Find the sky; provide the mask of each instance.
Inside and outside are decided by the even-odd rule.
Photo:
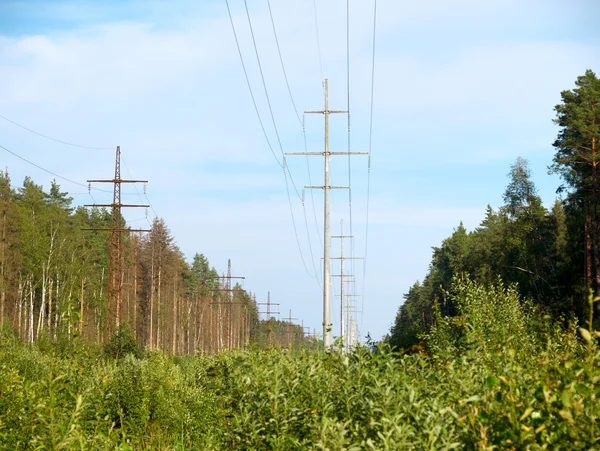
[[[462,222],[471,231],[483,220],[486,206],[500,207],[510,166],[519,155],[528,160],[544,204],[553,204],[560,179],[548,173],[558,128],[552,122],[561,91],[574,88],[575,79],[589,68],[600,75],[600,0],[463,0],[377,0],[373,93],[371,97],[374,0],[269,0],[277,35],[276,42],[266,0],[239,0],[228,1],[259,120],[242,67],[225,0],[87,0],[0,0],[0,116],[60,141],[107,149],[83,149],[43,138],[0,118],[0,145],[43,168],[78,183],[114,176],[114,146],[122,146],[122,177],[149,180],[145,192],[152,205],[147,218],[140,208],[124,212],[131,225],[142,227],[157,214],[165,220],[179,247],[190,261],[196,252],[204,254],[219,273],[227,272],[227,260],[232,260],[232,275],[245,277],[243,285],[263,303],[269,294],[283,316],[290,314],[310,330],[322,328],[323,190],[302,188],[323,184],[323,157],[287,156],[287,172],[282,171],[283,152],[323,151],[323,115],[302,115],[305,110],[323,110],[323,78],[329,79],[329,108],[350,111],[350,134],[347,115],[330,116],[330,151],[371,151],[370,156],[331,156],[331,185],[351,186],[352,190],[332,190],[331,232],[338,236],[343,219],[345,239],[346,273],[355,274],[352,289],[357,306],[356,320],[361,334],[378,339],[387,333],[409,287],[426,275],[433,246],[438,246]],[[7,168],[15,188],[28,176],[48,189],[53,176],[0,149],[0,167]],[[74,205],[112,202],[111,192],[94,191],[59,178],[58,183],[74,197]],[[123,202],[145,203],[144,187],[125,186]],[[332,298],[334,335],[339,325],[339,297]],[[340,256],[340,239],[332,239],[331,255]],[[339,278],[332,279],[332,295],[340,294]],[[339,260],[332,261],[332,274],[340,274]],[[289,92],[278,53],[277,42],[283,59]],[[349,40],[346,33],[346,5],[349,9]],[[250,32],[250,18],[257,51]]]

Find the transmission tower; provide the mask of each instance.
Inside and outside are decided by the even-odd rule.
[[[115,174],[113,179],[107,179],[87,180],[89,188],[92,183],[114,183],[113,202],[110,204],[86,204],[85,207],[111,207],[111,228],[95,228],[86,230],[106,231],[111,233],[109,256],[109,269],[106,317],[105,339],[108,339],[111,327],[112,308],[116,306],[115,319],[115,329],[118,334],[121,322],[122,292],[123,278],[121,236],[123,232],[149,232],[149,229],[132,229],[123,227],[123,221],[121,211],[122,208],[146,208],[150,205],[142,204],[123,204],[121,201],[121,183],[147,183],[147,180],[126,180],[121,178],[121,153],[120,146],[116,146]]]
[[[279,308],[279,303],[271,303],[270,292],[268,292],[268,297],[266,303],[257,303],[257,305],[266,305],[266,312],[259,312],[259,314],[266,314],[267,323],[268,323],[267,335],[267,339],[269,344],[271,343],[272,320],[271,319],[273,314],[280,314],[280,311],[275,312],[271,310],[271,306],[278,306]]]
[[[344,235],[344,228],[343,219],[340,219],[341,234],[337,236],[332,236],[332,238],[340,239],[340,251],[341,249],[340,257],[332,257],[332,259],[340,259],[340,275],[333,275],[333,277],[340,277],[340,337],[342,340],[344,349],[348,350],[348,325],[349,321],[347,316],[348,310],[345,304],[344,287],[344,282],[349,282],[348,278],[353,278],[354,274],[346,274],[344,271],[344,260],[362,260],[362,257],[344,257],[344,239],[348,238],[352,239],[353,235]]]
[[[228,348],[232,350],[233,342],[233,295],[234,291],[244,291],[240,290],[232,289],[232,284],[231,286],[232,279],[245,279],[245,276],[231,276],[231,259],[228,259],[228,269],[227,276],[222,276],[223,282],[224,290],[227,294],[228,307],[226,314],[228,317],[228,329],[227,334]]]
[[[324,157],[324,186],[307,186],[304,188],[313,189],[324,189],[324,267],[323,290],[323,333],[325,350],[331,346],[331,332],[332,326],[331,319],[330,296],[330,189],[350,189],[350,186],[331,186],[329,179],[330,167],[329,160],[330,156],[341,155],[368,155],[368,152],[329,152],[329,114],[350,113],[346,110],[330,110],[328,103],[328,79],[324,79],[325,95],[325,106],[324,110],[316,111],[305,111],[305,114],[323,114],[325,121],[325,139],[324,152],[289,152],[285,155],[319,155]]]
[[[282,318],[287,321],[286,328],[285,332],[288,343],[289,344],[293,344],[293,339],[294,338],[290,339],[290,334],[295,332],[292,326],[294,326],[293,322],[291,321],[298,320],[298,318],[292,318],[291,313],[291,308],[289,311],[289,317],[287,318]]]

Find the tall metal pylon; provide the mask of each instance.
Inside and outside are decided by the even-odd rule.
[[[228,308],[225,314],[228,316],[228,324],[226,338],[227,336],[228,349],[232,349],[233,343],[233,301],[234,297],[233,292],[239,290],[232,289],[232,279],[245,279],[245,276],[231,276],[231,259],[228,259],[227,276],[222,276],[224,289],[221,291],[225,291],[227,294],[227,298]]]
[[[135,229],[123,228],[122,219],[121,208],[125,207],[142,208],[148,208],[150,205],[142,204],[125,204],[121,203],[121,183],[147,183],[147,180],[127,180],[121,179],[120,161],[121,153],[120,146],[116,146],[116,151],[115,170],[114,179],[87,180],[90,187],[92,183],[113,183],[114,187],[113,198],[112,204],[86,204],[85,207],[111,207],[111,228],[107,229],[86,229],[111,232],[111,236],[109,256],[109,267],[107,308],[106,317],[105,337],[107,340],[110,329],[110,318],[112,315],[112,307],[116,307],[115,321],[116,331],[119,331],[121,320],[122,292],[123,278],[121,236],[122,232],[149,232],[149,229]]]
[[[368,152],[330,152],[329,147],[329,114],[349,114],[349,110],[330,110],[328,103],[328,79],[324,79],[325,97],[325,106],[324,110],[312,111],[305,111],[304,114],[323,114],[325,121],[325,135],[324,152],[287,152],[286,155],[319,155],[324,157],[324,186],[305,186],[305,188],[312,189],[324,189],[324,266],[323,289],[323,337],[325,349],[329,349],[331,345],[331,331],[333,325],[331,321],[330,290],[331,271],[330,252],[330,189],[350,189],[350,186],[334,186],[330,185],[330,163],[329,158],[333,155],[368,155]]]
[[[353,298],[357,298],[362,297],[362,295],[350,294],[350,281],[347,281],[348,287],[347,294],[344,295],[346,299],[346,305],[345,309],[347,321],[346,322],[346,349],[347,351],[353,347],[356,343],[357,331],[357,327],[355,317],[357,313],[357,309],[355,305],[353,305]]]
[[[334,277],[340,277],[340,337],[343,342],[343,349],[348,349],[347,328],[349,322],[344,320],[347,316],[347,308],[345,304],[344,283],[348,281],[346,278],[351,278],[355,276],[352,274],[346,274],[344,270],[344,260],[362,260],[362,257],[344,257],[344,239],[348,238],[352,239],[353,235],[344,235],[344,229],[343,219],[340,220],[341,235],[331,237],[340,239],[340,257],[332,257],[332,259],[340,259],[340,275],[334,275]]]
[[[295,326],[293,323],[294,320],[298,320],[298,318],[293,318],[291,313],[291,309],[289,309],[289,317],[283,319],[287,321],[285,333],[286,335],[286,340],[288,345],[291,344],[293,345],[293,339],[294,338],[290,339],[290,334],[295,332],[295,330],[290,326]]]
[[[257,303],[257,307],[259,305],[264,305],[268,306],[266,312],[259,312],[259,314],[266,314],[266,318],[268,323],[268,325],[267,337],[269,345],[271,342],[271,325],[272,323],[271,318],[272,314],[280,314],[279,310],[278,312],[271,311],[271,306],[278,306],[279,308],[280,303],[272,303],[271,300],[270,296],[270,292],[268,292],[268,296],[267,301],[266,303]]]

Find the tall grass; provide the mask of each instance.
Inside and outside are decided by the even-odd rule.
[[[600,437],[599,414],[600,355],[590,331],[589,347],[572,326],[566,330],[533,312],[511,289],[499,283],[489,288],[458,280],[451,294],[460,307],[461,317],[441,320],[428,338],[428,354],[399,355],[382,346],[375,354],[362,347],[348,355],[301,350],[240,351],[214,356],[169,357],[157,352],[108,358],[103,350],[78,347],[68,352],[24,346],[4,333],[0,346],[0,449],[20,450],[31,449],[225,449],[415,450],[434,449],[598,449]]]

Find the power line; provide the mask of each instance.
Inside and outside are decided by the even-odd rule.
[[[313,0],[313,7],[314,13],[315,27],[317,43],[318,56],[320,69],[321,80],[324,80],[323,69],[321,52],[320,39],[318,23],[318,16],[317,11],[316,0]]]
[[[90,189],[93,189],[97,191],[106,192],[111,192],[109,191],[100,189],[92,187],[65,177],[58,174],[42,167],[23,157],[12,151],[4,146],[0,145],[0,148],[33,166],[60,179],[64,180],[70,183]]]
[[[313,191],[310,189],[311,201],[315,226],[317,230],[317,234],[321,248],[323,247],[323,243],[321,239],[316,213],[314,199]],[[306,155],[306,159],[307,169],[308,173],[309,185],[313,186],[312,185],[310,166],[309,162],[308,155]],[[303,127],[304,147],[306,152],[308,151],[307,144],[306,133],[304,124],[303,120]]]
[[[319,277],[316,268],[313,251],[312,250],[312,246],[310,238],[308,223],[307,217],[306,215],[304,203],[302,205],[303,207],[306,231],[309,244],[309,247],[314,274],[315,274],[319,288],[321,289],[321,285]]]
[[[240,59],[243,69],[245,77],[247,84],[258,119],[262,130],[270,150],[278,164],[282,169],[284,168],[283,164],[279,160],[271,144],[265,129],[256,101],[249,79],[248,74],[246,69],[234,24],[229,5],[228,0],[225,0],[231,25]]]
[[[144,189],[144,195],[146,198],[146,200],[150,206],[156,218],[157,217],[158,217],[145,191]],[[125,166],[127,172],[130,178],[133,178],[123,157],[121,155],[121,160]],[[137,188],[136,184],[134,184],[134,188],[141,202],[142,201],[143,202],[142,198]],[[152,225],[149,220],[147,216],[145,218],[151,228]]]
[[[263,86],[269,110],[277,140],[279,145],[282,156],[284,159],[284,171],[286,166],[283,148],[277,127],[270,99],[267,88],[256,42],[248,7],[247,0],[244,0],[245,9],[248,21],[257,60]],[[299,199],[301,199],[301,196],[296,186],[292,176],[291,172],[288,171],[290,176],[290,180]]]
[[[270,0],[267,0],[268,7],[273,31],[281,66],[291,103],[295,113],[302,128],[304,139],[305,150],[307,151],[307,146],[305,129],[304,124],[299,115],[292,93],[287,75],[277,34],[274,18],[271,7]],[[304,219],[311,258],[313,269],[318,282],[318,274],[316,270],[312,248],[312,246],[304,202],[302,198],[302,203]],[[309,178],[309,184],[312,185],[310,169],[308,162],[308,155],[307,157],[307,167]],[[313,202],[313,212],[316,221],[316,213],[314,207],[314,199]],[[312,190],[311,192],[311,198],[312,196]]]
[[[350,151],[351,149],[351,121],[350,98],[350,25],[349,4],[349,0],[347,0],[346,5],[346,49],[347,71],[347,120],[348,130],[347,134],[348,170],[348,187],[349,185],[348,194],[350,235],[353,235],[352,195],[351,159]],[[351,243],[351,257],[354,257],[354,240]],[[351,260],[351,268],[353,274],[354,272],[354,260]]]
[[[316,277],[316,271],[314,276],[310,274],[303,255],[301,248],[296,226],[291,200],[289,193],[289,187],[285,170],[284,169],[284,174],[287,194],[289,207],[293,225],[294,232],[298,248],[304,268],[309,277],[314,278]],[[314,264],[314,257],[313,259],[313,266]],[[312,254],[312,248],[311,250],[311,256]],[[285,165],[285,158],[284,163]]]
[[[239,55],[242,65],[247,83],[255,109],[258,118],[265,138],[272,154],[283,171],[286,187],[286,192],[288,199],[293,226],[295,236],[302,262],[307,273],[310,277],[314,277],[309,272],[306,265],[300,244],[294,217],[289,191],[289,187],[287,177],[289,171],[283,154],[283,150],[277,129],[266,86],[254,35],[250,17],[246,1],[245,2],[246,11],[251,32],[259,68],[273,123],[279,144],[283,159],[283,163],[280,162],[275,153],[269,139],[264,126],[249,79],[243,58],[231,12],[228,0],[225,0],[231,25]],[[299,198],[301,199],[290,172],[290,180]]]
[[[146,200],[150,206],[150,207],[153,212],[155,216],[155,217],[159,217],[158,216],[155,210],[146,193],[144,193]]]
[[[289,95],[296,115],[301,125],[303,124],[301,120],[296,106],[293,97],[287,76],[284,64],[277,34],[274,20],[271,7],[270,0],[267,0],[268,7],[272,26],[276,44],[281,65],[286,84]]]
[[[375,70],[376,31],[377,7],[377,0],[374,0],[373,27],[372,65],[372,69],[371,73],[372,77],[371,88],[370,115],[369,138],[369,148],[367,184],[367,203],[366,214],[365,247],[363,271],[363,295],[361,299],[361,329],[363,325],[364,299],[366,280],[367,259],[368,243],[369,219],[370,193],[371,158],[372,141],[373,121],[374,90]]]
[[[287,178],[288,172],[290,180],[295,191],[300,200],[302,199],[294,181],[293,177],[286,162],[280,137],[277,127],[264,76],[252,24],[248,7],[247,0],[244,0],[245,9],[251,34],[252,40],[264,90],[269,110],[276,136],[283,158],[283,167],[286,186],[286,191],[290,208],[295,236],[302,261],[306,272],[312,278],[317,277],[316,272],[314,276],[309,273],[301,248],[298,235],[292,208]],[[285,78],[287,84],[287,77],[280,51],[279,53]],[[278,49],[279,51],[279,46],[273,20],[273,28],[275,35]],[[309,242],[309,246],[312,254],[312,247]],[[269,10],[271,11],[270,6],[269,2]],[[304,215],[306,211],[303,209]],[[273,19],[272,14],[271,15],[271,19]]]
[[[66,145],[85,149],[98,150],[113,150],[115,147],[98,147],[82,145],[72,143],[54,138],[41,133],[31,129],[19,124],[12,120],[0,115],[0,118],[5,120],[29,132],[39,136],[50,140],[56,142]]]

